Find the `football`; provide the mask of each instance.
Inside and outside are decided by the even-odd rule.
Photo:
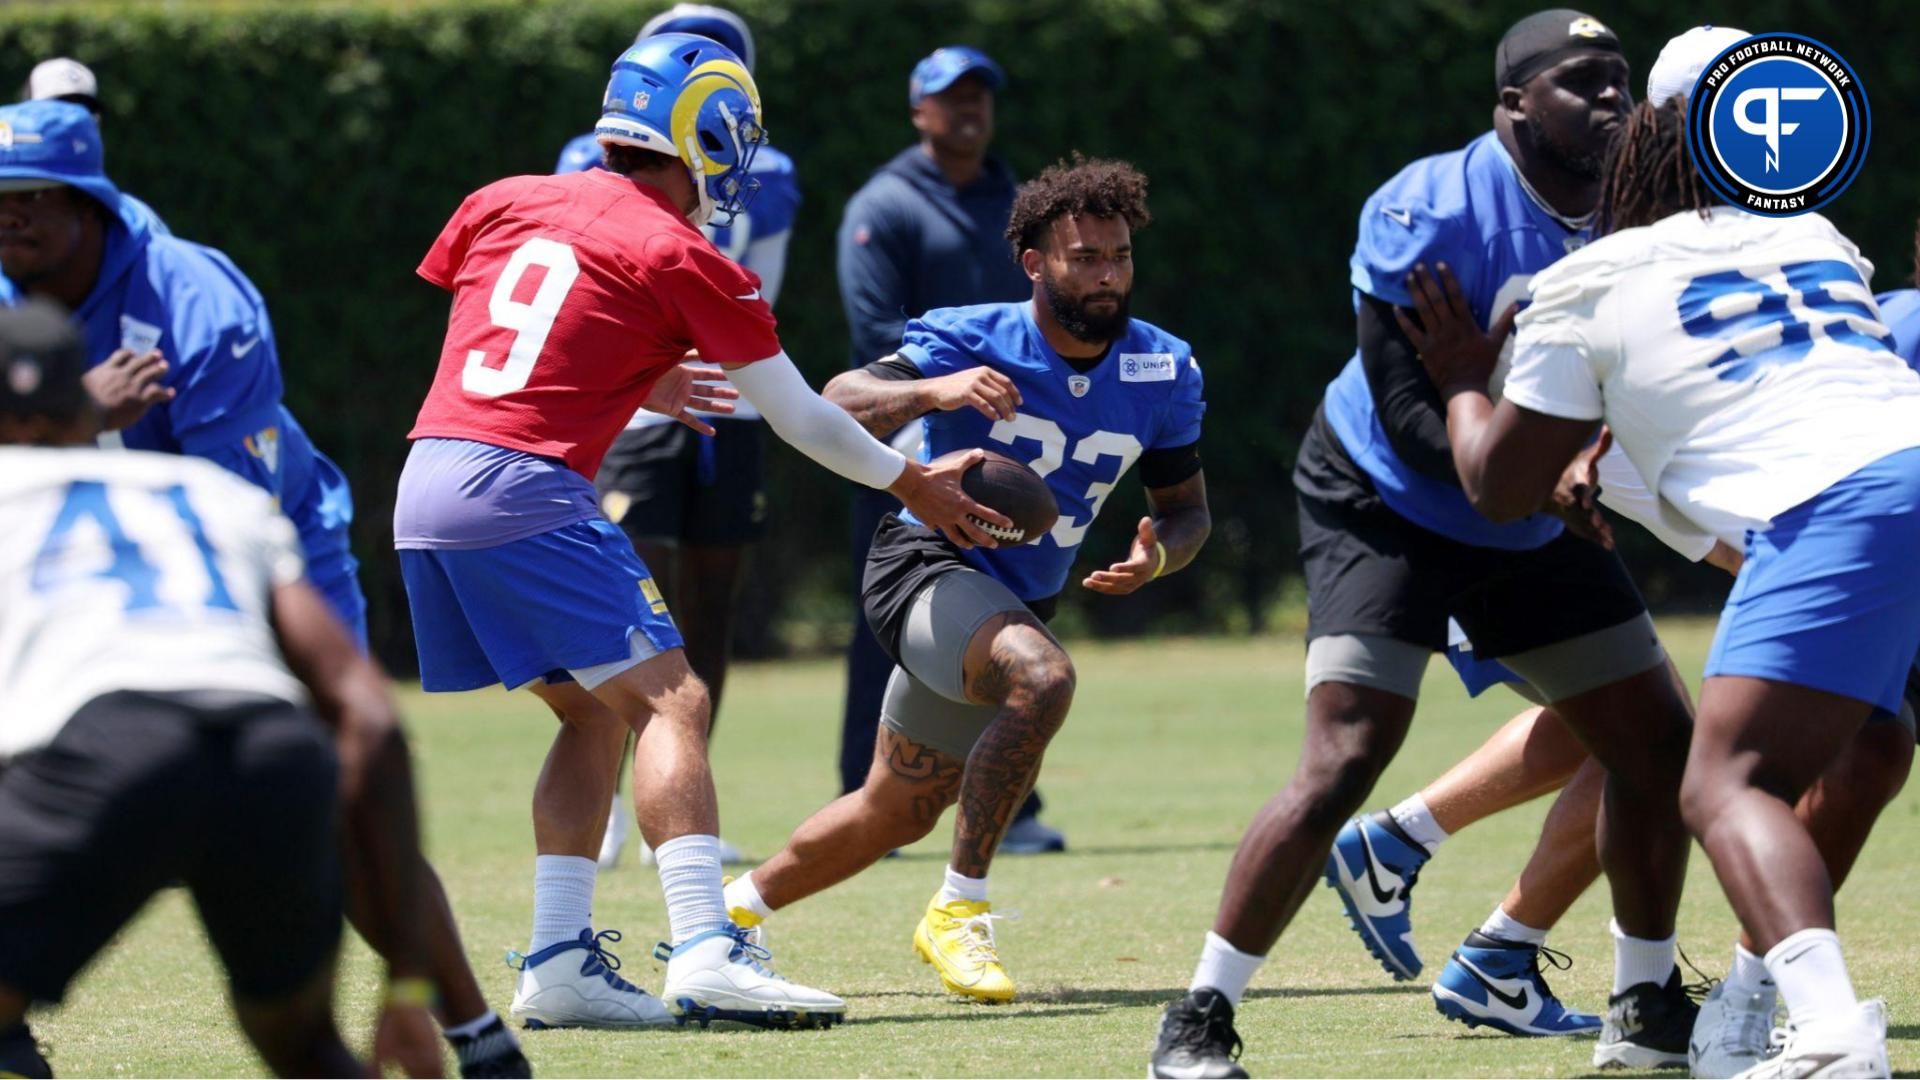
[[[970,497],[1008,517],[1015,524],[1011,531],[974,518],[974,523],[1003,544],[1021,544],[1034,542],[1051,530],[1059,515],[1057,503],[1047,483],[1027,465],[999,453],[987,450],[985,458],[969,469],[962,478],[962,488]]]

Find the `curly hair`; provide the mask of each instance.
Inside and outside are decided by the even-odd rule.
[[[1005,234],[1017,261],[1025,249],[1038,248],[1045,233],[1056,219],[1066,216],[1122,217],[1134,231],[1152,222],[1146,203],[1148,181],[1145,175],[1125,161],[1085,157],[1075,150],[1071,159],[1055,163],[1019,187]]]
[[[1648,224],[1688,209],[1704,214],[1717,204],[1690,156],[1684,103],[1675,97],[1660,106],[1645,101],[1636,106],[1611,141],[1597,209],[1595,235]]]

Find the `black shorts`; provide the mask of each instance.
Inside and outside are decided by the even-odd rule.
[[[862,585],[862,605],[867,622],[884,652],[897,666],[901,630],[914,597],[938,576],[958,571],[979,569],[966,561],[959,548],[935,530],[901,520],[897,514],[889,514],[882,518],[869,549]],[[1057,595],[1025,602],[1027,609],[1043,622],[1049,622],[1057,609]]]
[[[0,982],[40,1001],[59,1002],[71,980],[158,889],[179,880],[188,886],[238,999],[260,1001],[277,999],[305,985],[330,962],[341,932],[342,889],[338,850],[336,758],[325,728],[307,711],[265,696],[115,693],[96,698],[78,711],[48,746],[21,756],[0,772]]]
[[[766,438],[764,421],[711,418],[716,435],[710,440],[677,422],[624,430],[609,450],[595,479],[605,514],[637,543],[722,547],[747,545],[763,536],[767,506],[764,484]]]
[[[1388,508],[1319,414],[1315,415],[1295,470],[1302,554],[1309,604],[1308,640],[1335,635],[1373,635],[1444,651],[1449,615],[1461,624],[1479,656],[1500,657],[1544,647],[1621,624],[1646,612],[1646,606],[1617,555],[1567,533],[1537,549],[1518,551],[1470,546],[1415,525]]]

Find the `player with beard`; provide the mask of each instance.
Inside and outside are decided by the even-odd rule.
[[[1689,849],[1676,802],[1690,719],[1644,605],[1617,556],[1567,532],[1551,513],[1496,524],[1475,511],[1458,484],[1440,403],[1395,315],[1412,304],[1407,275],[1417,265],[1450,264],[1482,326],[1509,321],[1533,274],[1586,243],[1607,141],[1631,105],[1628,68],[1614,33],[1575,10],[1551,10],[1521,19],[1497,48],[1494,129],[1459,151],[1417,161],[1384,186],[1363,206],[1351,271],[1360,348],[1331,386],[1302,446],[1295,474],[1309,603],[1307,733],[1293,780],[1255,817],[1234,858],[1220,907],[1188,993],[1165,1013],[1150,1068],[1153,1076],[1242,1076],[1232,1016],[1252,976],[1308,894],[1345,819],[1358,809],[1406,735],[1429,656],[1448,646],[1448,619],[1455,618],[1483,656],[1506,662],[1552,705],[1607,770],[1601,855],[1613,892],[1616,952],[1610,1022],[1595,1049],[1595,1064],[1663,1065],[1683,1062],[1694,1011],[1674,968],[1673,923]],[[1487,986],[1542,1013],[1560,1008],[1538,973],[1539,950],[1516,943],[1482,965]],[[1400,912],[1407,877],[1375,873],[1345,895],[1365,899],[1349,911],[1365,934]]]
[[[1083,588],[1110,595],[1125,595],[1191,562],[1211,529],[1199,454],[1202,378],[1187,343],[1129,315],[1133,230],[1147,224],[1146,178],[1126,163],[1077,158],[1044,171],[1019,190],[1006,233],[1033,288],[1029,302],[936,309],[908,324],[899,352],[833,379],[825,394],[875,433],[923,420],[927,458],[981,447],[1029,457],[1059,502],[1060,518],[1049,534],[1029,544],[961,550],[907,514],[887,516],[876,533],[864,576],[863,603],[874,634],[896,663],[884,700],[871,767],[863,786],[828,805],[800,826],[779,854],[727,887],[728,912],[738,924],[756,926],[773,912],[854,875],[891,851],[926,837],[949,805],[959,804],[946,879],[913,934],[916,954],[936,968],[947,991],[986,1002],[1012,1000],[1015,986],[996,955],[987,877],[990,864],[1068,712],[1076,679],[1069,655],[1046,627],[1087,530],[1114,486],[1137,460],[1149,507],[1125,559],[1082,579]]]

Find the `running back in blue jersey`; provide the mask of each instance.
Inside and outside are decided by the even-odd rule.
[[[1915,371],[1920,371],[1920,289],[1909,288],[1882,293],[1875,298],[1881,314],[1881,322],[1888,327],[1894,338],[1893,348]]]
[[[898,355],[932,378],[985,365],[1013,379],[1024,403],[1012,421],[992,421],[972,408],[926,415],[923,461],[962,449],[987,448],[1026,462],[1047,481],[1061,514],[1050,534],[1027,545],[966,550],[966,559],[1028,601],[1054,596],[1063,589],[1077,550],[1105,500],[1144,451],[1188,446],[1199,440],[1204,403],[1202,375],[1187,343],[1136,318],[1100,364],[1081,375],[1048,346],[1033,318],[1029,301],[938,309],[908,323]]]
[[[1449,266],[1482,327],[1510,303],[1526,300],[1531,276],[1587,242],[1586,228],[1571,229],[1531,194],[1496,134],[1489,131],[1458,151],[1417,160],[1374,193],[1363,207],[1349,273],[1357,305],[1363,293],[1405,308],[1413,305],[1404,280],[1416,264]],[[1533,549],[1556,537],[1560,521],[1542,514],[1505,525],[1491,523],[1471,507],[1460,488],[1413,472],[1395,455],[1379,423],[1357,352],[1327,389],[1324,414],[1350,456],[1367,473],[1389,507],[1417,525],[1468,544],[1514,550]]]
[[[746,257],[749,246],[755,241],[789,231],[793,226],[801,199],[793,159],[775,147],[763,145],[757,149],[748,170],[761,185],[744,210],[726,227],[702,227],[710,240],[724,255],[755,270]],[[603,167],[603,151],[591,133],[574,138],[563,149],[555,166],[554,173],[568,173]]]

